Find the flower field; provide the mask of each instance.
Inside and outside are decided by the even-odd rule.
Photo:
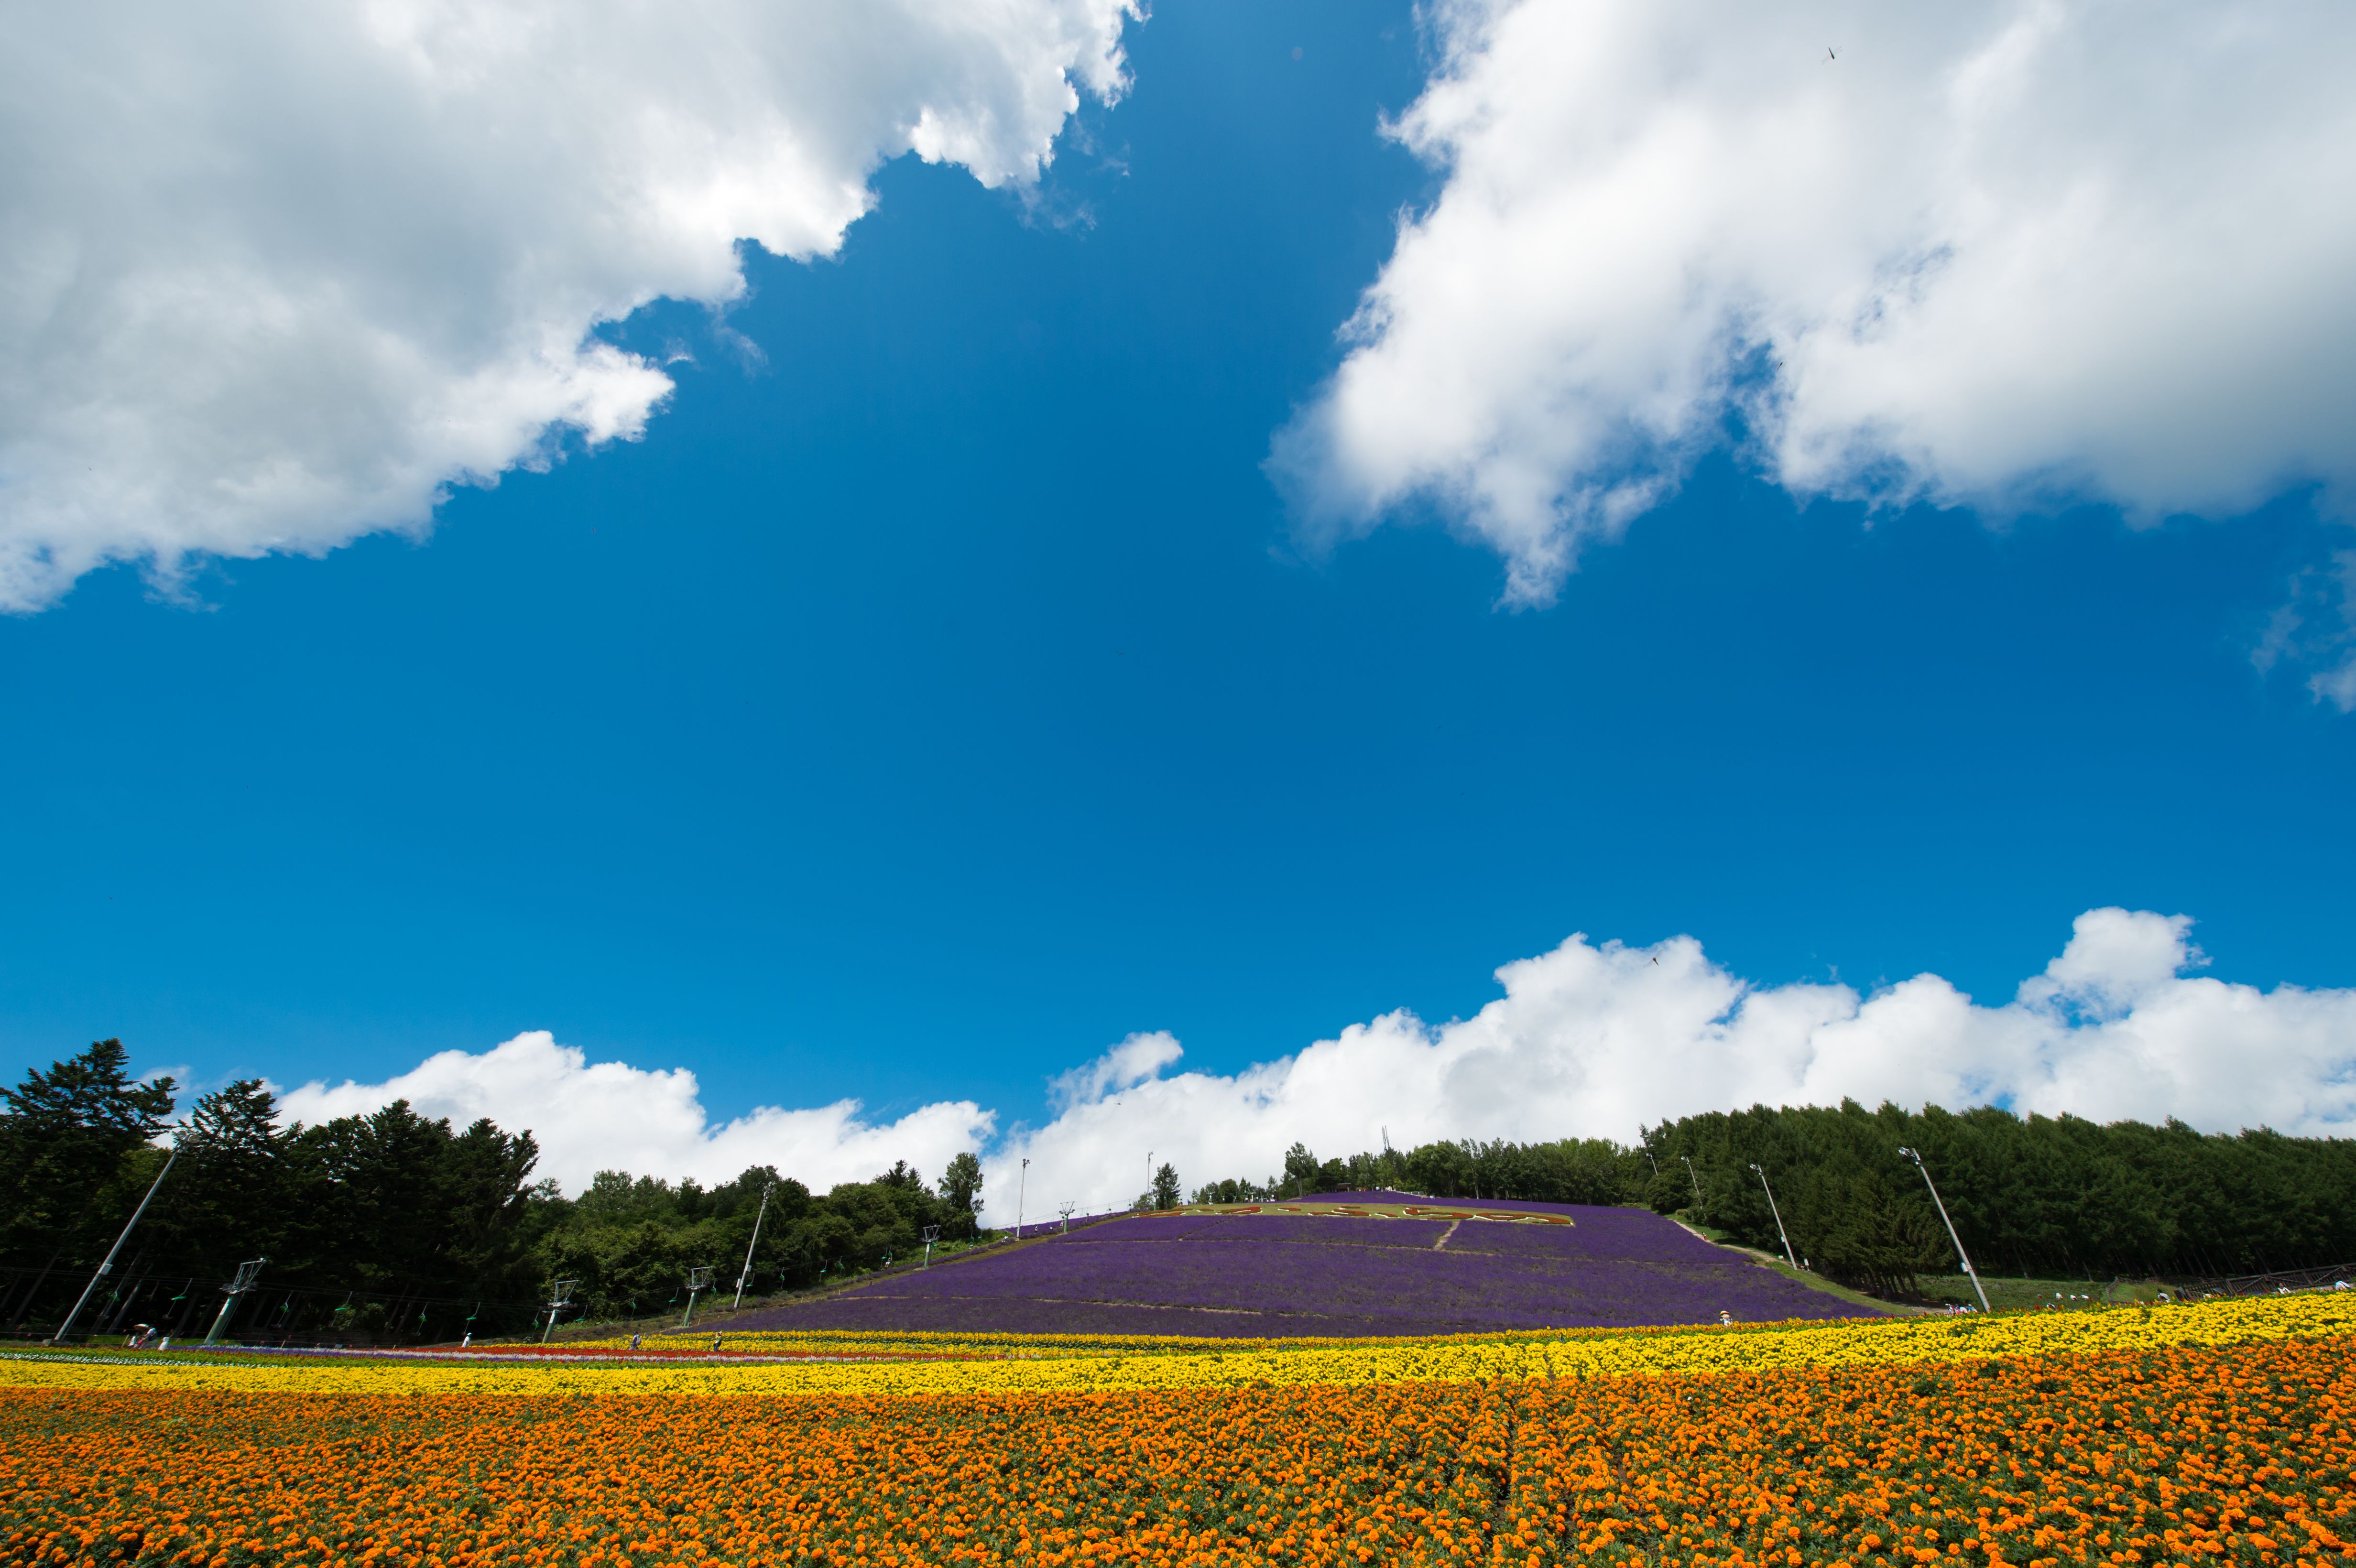
[[[2356,1335],[2356,1299],[2310,1296],[2092,1313],[1787,1323],[1734,1329],[1626,1330],[1400,1339],[1162,1342],[1086,1338],[728,1335],[737,1352],[685,1357],[660,1352],[710,1346],[694,1334],[648,1342],[655,1356],[594,1361],[340,1357],[325,1361],[286,1356],[129,1355],[0,1360],[0,1386],[264,1392],[599,1395],[616,1392],[718,1396],[910,1397],[971,1393],[1098,1393],[1183,1389],[1216,1391],[1401,1381],[1524,1381],[1730,1374],[2224,1347],[2250,1342]]]
[[[2343,1299],[2311,1297],[2002,1319],[1775,1326],[1751,1330],[1255,1346],[1242,1355],[1077,1343],[1012,1360],[970,1343],[971,1359],[912,1361],[498,1367],[247,1358],[11,1357],[0,1360],[0,1562],[329,1568],[701,1568],[727,1564],[1439,1563],[1847,1564],[2347,1561],[2356,1534],[2356,1309]],[[1269,1375],[1240,1382],[1200,1381],[1224,1359]],[[1027,1381],[1060,1367],[1066,1387]]]
[[[920,1272],[905,1272],[744,1318],[754,1327],[799,1330],[947,1331],[1262,1338],[1272,1335],[1421,1336],[1504,1329],[1715,1323],[1723,1312],[1745,1322],[1867,1312],[1715,1246],[1646,1210],[1558,1205],[1399,1203],[1372,1193],[1363,1201],[1200,1207],[1118,1220]]]

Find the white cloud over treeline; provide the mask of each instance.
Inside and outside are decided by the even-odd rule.
[[[287,1117],[311,1123],[372,1111],[404,1099],[422,1114],[462,1126],[486,1116],[510,1131],[531,1130],[543,1151],[539,1171],[577,1192],[601,1168],[715,1183],[758,1164],[773,1164],[816,1189],[872,1177],[901,1158],[920,1164],[933,1176],[958,1150],[977,1147],[995,1128],[993,1114],[970,1102],[932,1103],[888,1123],[862,1119],[859,1102],[848,1100],[812,1109],[761,1108],[716,1125],[702,1106],[696,1075],[685,1069],[643,1069],[616,1061],[591,1063],[582,1051],[557,1043],[548,1031],[525,1031],[483,1053],[440,1051],[410,1072],[379,1083],[312,1082],[281,1094]]]
[[[1547,603],[1588,542],[1610,539],[1665,496],[1739,415],[1758,466],[1798,495],[1969,505],[1999,514],[2074,497],[2115,503],[2139,521],[2176,512],[2229,515],[2310,480],[2345,494],[2356,464],[2356,9],[2324,0],[2215,5],[2190,0],[1997,0],[1983,5],[1890,5],[1850,0],[1745,6],[1705,0],[1441,0],[1430,9],[1440,64],[1394,133],[1446,176],[1436,200],[1401,221],[1395,251],[1346,328],[1347,356],[1331,383],[1277,440],[1271,463],[1313,538],[1366,529],[1408,503],[1427,503],[1505,556],[1509,603]]]
[[[126,0],[123,4],[0,8],[0,610],[37,609],[103,561],[142,560],[168,583],[191,557],[323,551],[375,529],[422,530],[445,487],[542,462],[567,434],[591,444],[637,436],[672,386],[659,367],[590,336],[660,295],[721,306],[741,296],[740,240],[798,259],[831,254],[873,200],[868,176],[901,153],[962,165],[989,187],[1033,179],[1082,91],[1108,101],[1123,89],[1125,0],[687,0],[659,7],[617,0],[269,0],[222,7]]]
[[[1634,1137],[1641,1125],[1687,1114],[1766,1104],[2008,1104],[2019,1111],[2155,1121],[2173,1116],[2211,1132],[2265,1125],[2287,1133],[2356,1136],[2356,990],[2257,989],[2202,976],[2185,917],[2106,908],[2082,914],[2062,954],[2003,1004],[1984,1007],[1931,974],[1867,995],[1840,984],[1749,985],[1711,962],[1690,936],[1641,948],[1580,937],[1496,971],[1505,994],[1471,1018],[1434,1025],[1396,1011],[1236,1074],[1173,1072],[1183,1051],[1168,1033],[1138,1033],[1053,1082],[1051,1120],[1003,1130],[998,1114],[969,1101],[934,1103],[888,1123],[867,1120],[851,1100],[809,1111],[765,1107],[719,1125],[703,1112],[693,1073],[589,1061],[543,1033],[524,1034],[480,1055],[450,1051],[385,1083],[305,1084],[284,1096],[288,1112],[312,1121],[407,1098],[423,1113],[532,1129],[545,1152],[542,1169],[575,1190],[599,1168],[716,1181],[766,1162],[816,1187],[871,1176],[903,1158],[932,1177],[960,1149],[983,1149],[994,1219],[1012,1220],[1017,1161],[1029,1157],[1028,1204],[1033,1218],[1066,1200],[1092,1208],[1125,1202],[1144,1187],[1146,1154],[1174,1163],[1185,1181],[1269,1175],[1296,1138],[1325,1156],[1443,1138]]]

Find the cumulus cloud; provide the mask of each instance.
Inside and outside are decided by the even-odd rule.
[[[1345,330],[1346,357],[1324,392],[1276,439],[1270,464],[1313,538],[1361,531],[1408,503],[1429,503],[1505,557],[1508,603],[1547,603],[1588,541],[1610,539],[1674,488],[1688,463],[1738,420],[1765,470],[1798,495],[1975,505],[2000,514],[2067,497],[2112,501],[2140,520],[2175,512],[2233,513],[2304,481],[2343,490],[2356,469],[2356,295],[2343,282],[2356,268],[2356,12],[2319,0],[2222,7],[2180,0],[2001,0],[1989,5],[1893,7],[1844,0],[1762,7],[1634,0],[1447,0],[1434,10],[1439,68],[1393,132],[1446,176],[1430,209],[1403,219],[1394,252]]]
[[[936,1175],[954,1153],[978,1147],[992,1132],[994,1115],[969,1101],[927,1104],[889,1124],[863,1120],[859,1102],[849,1099],[814,1109],[760,1108],[715,1126],[702,1108],[696,1075],[685,1069],[645,1070],[619,1062],[589,1063],[583,1051],[559,1045],[548,1031],[529,1031],[478,1055],[455,1051],[437,1053],[411,1072],[380,1083],[306,1083],[280,1096],[287,1116],[314,1124],[338,1115],[363,1115],[404,1098],[421,1114],[464,1125],[486,1115],[508,1130],[531,1130],[543,1151],[539,1172],[577,1193],[600,1168],[715,1183],[758,1164],[772,1164],[817,1189],[873,1177],[902,1158]]]
[[[1986,1007],[1927,973],[1867,996],[1841,984],[1750,985],[1711,962],[1691,936],[1642,948],[1572,936],[1555,950],[1498,969],[1504,995],[1470,1018],[1434,1025],[1397,1011],[1234,1075],[1179,1071],[1180,1043],[1167,1033],[1139,1034],[1052,1082],[1053,1119],[997,1136],[998,1115],[968,1101],[930,1104],[887,1125],[862,1120],[855,1101],[802,1112],[765,1107],[716,1127],[702,1110],[692,1073],[587,1061],[544,1033],[524,1034],[482,1055],[448,1051],[385,1083],[308,1084],[284,1096],[289,1112],[313,1121],[408,1098],[427,1114],[531,1128],[547,1152],[544,1168],[575,1190],[598,1168],[718,1179],[768,1162],[816,1187],[872,1176],[902,1157],[932,1177],[960,1149],[985,1148],[993,1218],[1012,1221],[1018,1160],[1024,1158],[1033,1218],[1068,1200],[1092,1209],[1125,1203],[1145,1187],[1147,1156],[1174,1163],[1186,1181],[1270,1174],[1296,1138],[1326,1155],[1446,1138],[1633,1137],[1642,1125],[1688,1113],[1778,1104],[2008,1104],[2020,1112],[2154,1121],[2174,1116],[2211,1132],[2265,1125],[2293,1134],[2356,1136],[2356,990],[2260,989],[2188,973],[2204,965],[2185,917],[2107,908],[2080,915],[2063,952],[2004,1003]]]
[[[1640,948],[1574,936],[1553,951],[1497,970],[1505,995],[1470,1018],[1432,1026],[1403,1011],[1362,1023],[1294,1054],[1231,1076],[1183,1072],[1071,1104],[1038,1129],[1015,1128],[994,1168],[1028,1155],[1033,1191],[1099,1204],[1125,1201],[1141,1189],[1141,1151],[1150,1147],[1193,1179],[1269,1174],[1296,1137],[1326,1156],[1378,1147],[1385,1130],[1398,1147],[1441,1138],[1633,1137],[1641,1125],[1686,1114],[1766,1104],[2008,1104],[2020,1112],[2154,1121],[2174,1116],[2212,1132],[2265,1125],[2299,1134],[2356,1135],[2356,990],[2258,989],[2183,973],[2202,964],[2184,917],[2104,908],[2080,916],[2063,953],[2002,1006],[1980,1006],[1939,976],[1922,975],[1867,997],[1844,985],[1750,986],[1709,961],[1690,936]]]
[[[1131,1034],[1110,1051],[1083,1065],[1057,1075],[1049,1084],[1050,1102],[1060,1108],[1100,1101],[1153,1077],[1183,1057],[1183,1047],[1168,1031]]]
[[[445,488],[545,461],[568,435],[590,445],[638,435],[672,385],[657,366],[591,336],[659,295],[721,305],[742,295],[739,241],[800,258],[830,254],[873,200],[869,174],[900,153],[961,165],[990,187],[1033,179],[1082,91],[1109,101],[1124,85],[1120,35],[1130,0],[877,0],[851,8],[811,1],[701,0],[663,7],[605,0],[377,0],[322,6],[279,0],[215,10],[138,0],[122,5],[0,8],[0,609],[37,609],[103,561],[142,560],[168,581],[191,556],[323,551],[373,529],[423,529]]]

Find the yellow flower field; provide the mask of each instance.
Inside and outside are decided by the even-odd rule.
[[[980,1392],[1037,1393],[1755,1373],[1798,1368],[1869,1367],[2231,1345],[2356,1335],[2354,1292],[2094,1312],[1771,1325],[1736,1329],[1622,1330],[1414,1340],[1236,1342],[1176,1353],[1043,1345],[1026,1357],[784,1362],[710,1360],[532,1364],[374,1360],[145,1361],[125,1355],[102,1364],[39,1359],[0,1360],[0,1388],[211,1390],[328,1393],[749,1395],[890,1397]],[[977,1339],[875,1337],[876,1353],[993,1349]],[[829,1354],[858,1355],[861,1336],[828,1339]],[[809,1349],[809,1335],[761,1347]],[[756,1348],[754,1335],[730,1337],[740,1349]]]

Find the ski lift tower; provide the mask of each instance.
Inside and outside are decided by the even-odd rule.
[[[1058,1212],[1062,1224],[1062,1232],[1068,1233],[1070,1219],[1077,1206],[1075,1202],[1067,1200],[1059,1205]]]
[[[552,1281],[549,1293],[550,1298],[545,1304],[549,1316],[543,1333],[542,1343],[546,1344],[552,1334],[553,1326],[563,1309],[573,1305],[573,1292],[580,1282],[576,1279],[567,1278]]]
[[[922,1238],[925,1248],[923,1268],[928,1270],[930,1254],[938,1238],[941,1227],[936,1224],[925,1226],[922,1232]]]
[[[241,1296],[255,1288],[261,1269],[269,1260],[264,1257],[239,1264],[234,1280],[221,1287],[226,1296],[223,1306],[204,1343],[209,1348],[217,1343]]]
[[[689,1293],[688,1304],[681,1326],[683,1330],[691,1324],[696,1297],[700,1293],[711,1287],[715,1270],[709,1265],[691,1268],[686,1283]]]

